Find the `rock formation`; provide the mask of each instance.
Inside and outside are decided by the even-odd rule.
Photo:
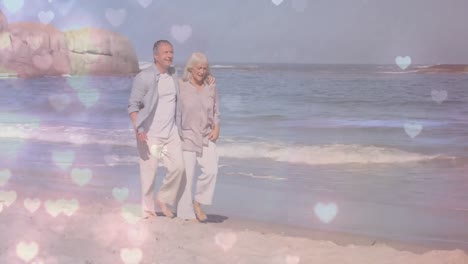
[[[0,32],[5,31],[8,29],[8,23],[7,19],[4,15],[0,9]]]
[[[64,34],[53,27],[37,23],[24,22],[26,23],[20,23],[10,24],[7,32],[2,34],[8,34],[8,37],[4,37],[4,47],[7,59],[6,63],[4,67],[16,73],[20,77],[50,76],[68,74],[69,72],[69,65],[68,50],[65,39]]]
[[[116,33],[100,29],[88,28],[65,32],[65,38],[69,50],[70,66],[70,73],[74,75],[93,74],[97,75],[116,74],[125,74],[138,72],[139,68],[137,58],[131,44],[128,39]]]
[[[468,65],[458,64],[441,64],[439,65],[435,65],[423,68],[418,69],[418,72],[423,73],[468,73]]]
[[[70,31],[63,33],[52,26],[40,23],[26,22],[8,24],[6,19],[0,10],[0,74],[7,75],[16,75],[20,77],[57,76],[66,74],[75,75],[100,75],[131,74],[139,71],[138,60],[131,44],[128,39],[116,33],[107,30],[90,28]]]

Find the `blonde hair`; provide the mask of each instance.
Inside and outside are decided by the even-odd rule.
[[[200,52],[195,52],[193,53],[192,53],[188,60],[184,69],[184,71],[182,79],[184,81],[190,81],[190,80],[192,76],[192,71],[193,67],[197,64],[206,64],[207,66],[207,70],[206,75],[204,79],[204,83],[206,81],[207,77],[211,74],[209,64],[206,55]]]

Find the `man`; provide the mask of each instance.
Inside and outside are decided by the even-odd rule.
[[[173,218],[174,216],[168,205],[172,206],[176,204],[178,197],[183,189],[182,182],[184,175],[184,166],[180,135],[180,111],[176,101],[179,93],[178,80],[173,66],[173,45],[168,40],[159,40],[154,44],[153,49],[154,65],[140,72],[134,79],[128,106],[128,110],[136,135],[138,150],[140,158],[140,169],[142,200],[143,218],[155,217],[154,190],[155,179],[159,160],[162,159],[167,169],[167,173],[157,195],[156,202],[165,216]]]

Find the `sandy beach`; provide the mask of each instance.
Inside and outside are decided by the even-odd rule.
[[[0,211],[0,235],[0,263],[24,263],[47,264],[78,263],[94,264],[98,263],[153,264],[220,263],[252,264],[261,263],[281,264],[316,263],[340,264],[345,263],[414,263],[429,264],[444,263],[461,264],[468,263],[468,254],[460,249],[440,249],[381,240],[368,237],[302,229],[232,218],[209,213],[209,223],[204,224],[185,221],[177,218],[171,219],[161,216],[147,220],[140,218],[139,204],[123,202],[123,192],[115,191],[112,199],[80,198],[73,198],[73,193],[64,194],[66,198],[59,199],[61,194],[48,193],[42,197],[27,197],[28,192],[21,192],[17,185],[16,190],[1,190],[2,204]]]

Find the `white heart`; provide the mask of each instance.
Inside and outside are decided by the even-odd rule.
[[[403,70],[404,70],[410,66],[411,64],[411,57],[407,56],[405,57],[397,56],[395,60],[396,64]]]
[[[123,248],[122,250],[121,248],[120,254],[122,261],[126,264],[137,264],[141,262],[142,258],[143,255],[141,250],[137,248],[135,249],[131,249]]]
[[[332,221],[336,216],[338,211],[337,205],[334,203],[324,204],[320,202],[318,203],[317,203],[314,209],[316,216],[324,223],[328,223]]]
[[[71,100],[69,96],[65,94],[52,94],[54,95],[50,95],[48,98],[50,104],[57,112],[61,112],[62,111],[69,105],[70,101]]]
[[[192,29],[190,25],[173,25],[171,28],[171,35],[174,39],[180,43],[184,43],[185,41],[189,39],[192,33]]]
[[[272,0],[272,3],[276,5],[277,6],[278,6],[284,1],[282,0]]]
[[[48,24],[55,18],[55,14],[52,11],[48,10],[50,11],[41,11],[38,13],[38,17],[41,23],[42,22],[44,24]]]
[[[127,234],[128,236],[128,240],[133,244],[142,244],[149,238],[151,233],[149,229],[145,226],[139,225],[141,226],[135,225],[130,227],[129,226]]]
[[[41,202],[38,198],[34,199],[30,199],[28,198],[24,200],[24,205],[27,210],[31,213],[34,213],[40,206]]]
[[[412,138],[414,138],[419,135],[423,128],[422,125],[414,122],[408,122],[410,123],[405,123],[404,126],[405,132]]]
[[[73,182],[75,182],[77,185],[82,186],[86,185],[90,180],[92,177],[92,171],[89,169],[80,169],[76,168],[71,171],[71,175]]]
[[[34,242],[27,243],[23,242],[20,242],[16,247],[16,252],[18,257],[27,262],[29,262],[33,259],[35,258],[39,251],[39,249],[38,245]]]
[[[299,256],[287,255],[286,258],[286,264],[298,264],[300,260],[300,257]]]
[[[57,201],[62,212],[67,216],[71,216],[77,211],[79,207],[79,203],[76,199],[68,200],[62,199],[60,199]]]
[[[43,43],[43,38],[34,38],[32,37],[28,39],[27,42],[28,47],[32,50],[35,51],[41,47]],[[45,67],[45,66],[46,65],[42,66]],[[39,57],[41,57],[40,55]],[[40,67],[42,67],[41,65]],[[33,62],[34,64],[34,61]]]
[[[47,71],[51,66],[53,62],[53,59],[51,55],[46,53],[47,54],[39,55],[34,55],[32,58],[33,65],[37,68],[43,71]]]
[[[167,145],[152,145],[150,148],[150,152],[152,156],[159,158],[160,158],[167,153]]]
[[[23,6],[24,4],[24,0],[3,0],[3,4],[6,9],[10,12],[14,14],[20,10]]]
[[[432,99],[438,103],[439,104],[446,100],[447,96],[448,95],[446,90],[432,90],[431,93]]]
[[[64,16],[68,15],[68,14],[73,7],[75,3],[75,0],[54,0],[53,3],[54,7],[58,10],[61,15]],[[52,0],[48,1],[51,2],[52,2]]]
[[[112,193],[115,199],[121,202],[125,201],[128,197],[129,192],[128,188],[113,188]]]
[[[81,102],[84,105],[88,108],[94,105],[98,101],[100,97],[100,92],[95,89],[90,88],[88,89],[81,89],[77,91],[77,94],[78,98]]]
[[[0,191],[0,203],[2,203],[8,207],[16,201],[17,197],[17,193],[14,191]]]
[[[51,200],[46,200],[45,205],[46,210],[51,216],[56,217],[61,213],[65,214],[65,215],[69,216],[73,215],[78,209],[79,207],[79,203],[76,199],[70,200],[60,199],[55,201]]]
[[[121,209],[121,215],[127,223],[132,224],[136,224],[142,217],[142,209],[141,205],[137,204],[124,204]]]
[[[237,241],[237,236],[235,233],[231,232],[222,232],[215,235],[215,243],[225,251],[227,251],[231,249]]]
[[[143,8],[147,8],[152,2],[152,0],[138,0],[138,1]]]
[[[0,170],[0,186],[2,186],[6,185],[6,184],[11,177],[11,171],[7,169],[2,169],[4,170]]]
[[[61,213],[62,209],[60,206],[57,202],[58,201],[48,200],[47,200],[44,205],[46,209],[46,210],[51,216],[56,217]]]
[[[73,151],[53,151],[52,155],[52,159],[56,166],[57,166],[63,170],[67,170],[73,163],[75,158],[75,152]]]
[[[120,9],[115,9],[110,8],[106,9],[105,15],[110,24],[111,24],[115,27],[117,27],[121,25],[124,21],[126,17],[126,10],[122,8]]]
[[[4,50],[9,49],[12,47],[10,36],[10,33],[5,31],[0,33],[0,51]]]

